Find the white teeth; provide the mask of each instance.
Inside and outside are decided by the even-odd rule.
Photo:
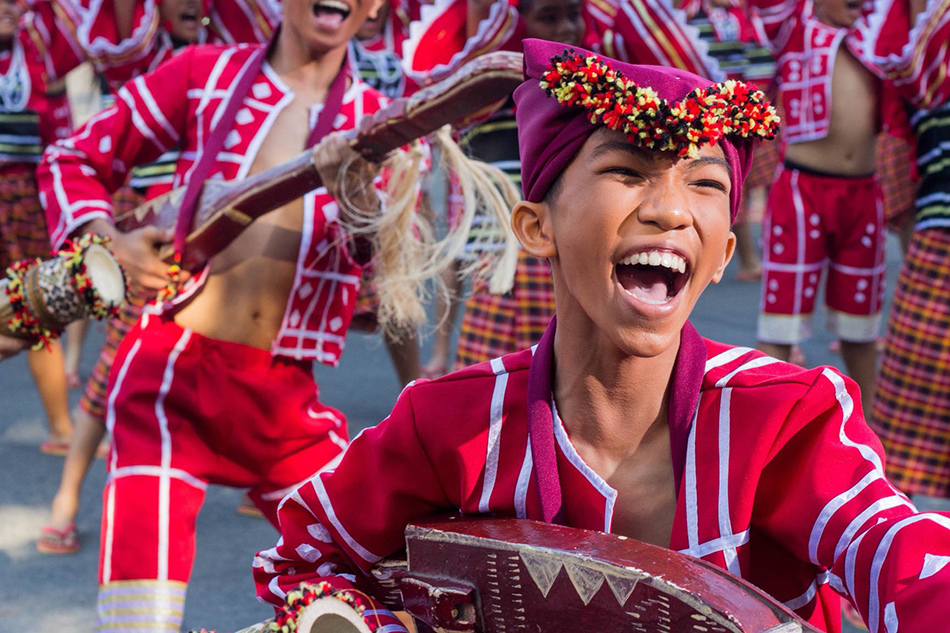
[[[634,265],[638,264],[642,265],[659,266],[665,267],[680,273],[686,273],[686,263],[684,258],[669,252],[650,251],[648,252],[641,252],[628,256],[619,263],[625,265]]]
[[[342,12],[350,12],[350,7],[346,3],[335,0],[323,0],[317,3],[317,6],[325,8],[338,10]]]

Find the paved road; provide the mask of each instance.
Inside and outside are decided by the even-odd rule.
[[[97,462],[88,476],[77,522],[84,546],[79,555],[53,558],[35,552],[35,538],[48,516],[48,505],[58,484],[63,459],[41,455],[36,448],[46,435],[40,406],[22,356],[0,364],[0,608],[0,633],[25,631],[75,633],[92,631],[95,620],[97,557],[101,495],[105,474],[103,461]],[[267,522],[237,515],[234,510],[240,499],[240,491],[211,487],[198,524],[198,552],[185,615],[185,629],[206,627],[224,631],[235,630],[268,616],[270,609],[255,603],[250,573],[251,558],[256,551],[272,546],[277,537]],[[316,373],[324,400],[348,414],[351,434],[386,417],[400,389],[381,342],[374,336],[352,334],[339,369],[317,368]],[[701,334],[734,344],[754,345],[755,320],[758,303],[758,285],[734,281],[732,268],[719,286],[711,288],[702,298],[693,319]],[[821,320],[816,320],[816,337],[802,347],[810,364],[840,365],[840,358],[828,352],[829,336],[820,330]],[[102,339],[101,331],[93,327],[85,345],[84,371],[88,373]],[[891,289],[899,260],[897,244],[892,242],[888,262]]]

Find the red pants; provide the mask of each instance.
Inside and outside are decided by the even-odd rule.
[[[820,174],[786,164],[779,172],[770,190],[763,230],[763,282],[758,334],[758,341],[781,344],[796,344],[811,335],[811,318],[823,269],[827,268],[826,295],[828,329],[840,339],[853,342],[875,341],[880,330],[885,278],[885,236],[882,195],[874,177],[843,177]]]
[[[342,453],[348,436],[343,414],[320,403],[310,363],[274,359],[269,352],[239,344],[206,338],[160,317],[146,314],[124,339],[111,369],[106,422],[114,437],[104,498],[100,554],[99,627],[112,630],[153,625],[154,629],[179,628],[183,612],[185,588],[191,572],[195,549],[195,523],[209,483],[248,488],[252,499],[276,526],[276,509],[282,497]]]

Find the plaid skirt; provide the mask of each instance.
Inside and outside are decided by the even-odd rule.
[[[885,133],[879,135],[877,147],[877,177],[884,196],[884,217],[890,229],[899,230],[907,214],[915,211],[915,197],[918,183],[911,176],[911,165],[916,159],[913,148],[905,141]]]
[[[913,234],[899,277],[890,316],[870,425],[879,435],[885,447],[888,462],[887,473],[894,483],[909,494],[920,494],[937,497],[950,497],[950,274],[950,228],[932,228],[918,231]]]
[[[18,164],[0,168],[0,275],[13,263],[20,260],[50,257],[51,249],[45,214],[40,204],[33,165],[22,165]]]
[[[458,340],[456,367],[460,368],[528,348],[539,341],[555,311],[554,293],[549,264],[544,260],[535,258],[521,251],[519,255],[513,289],[505,295],[493,295],[484,287],[475,288],[467,303]]]

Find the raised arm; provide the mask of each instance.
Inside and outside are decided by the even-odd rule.
[[[405,548],[404,529],[410,521],[457,508],[444,491],[445,473],[437,473],[418,435],[412,408],[412,386],[400,395],[391,415],[378,426],[367,429],[354,439],[335,471],[318,474],[283,500],[278,511],[281,535],[276,547],[259,553],[255,559],[253,572],[259,600],[281,606],[287,593],[301,583],[326,581],[338,588],[357,588],[367,592],[366,576],[376,562]],[[372,623],[399,625],[398,620],[382,608],[371,613]],[[402,631],[401,626],[386,631]]]
[[[826,571],[831,587],[854,603],[873,632],[913,631],[936,631],[946,629],[945,599],[950,593],[950,516],[940,513],[918,513],[910,501],[886,480],[881,444],[863,420],[858,390],[854,382],[831,369],[825,369],[793,410],[775,443],[756,498],[757,516],[753,522],[784,544],[792,553]]]

